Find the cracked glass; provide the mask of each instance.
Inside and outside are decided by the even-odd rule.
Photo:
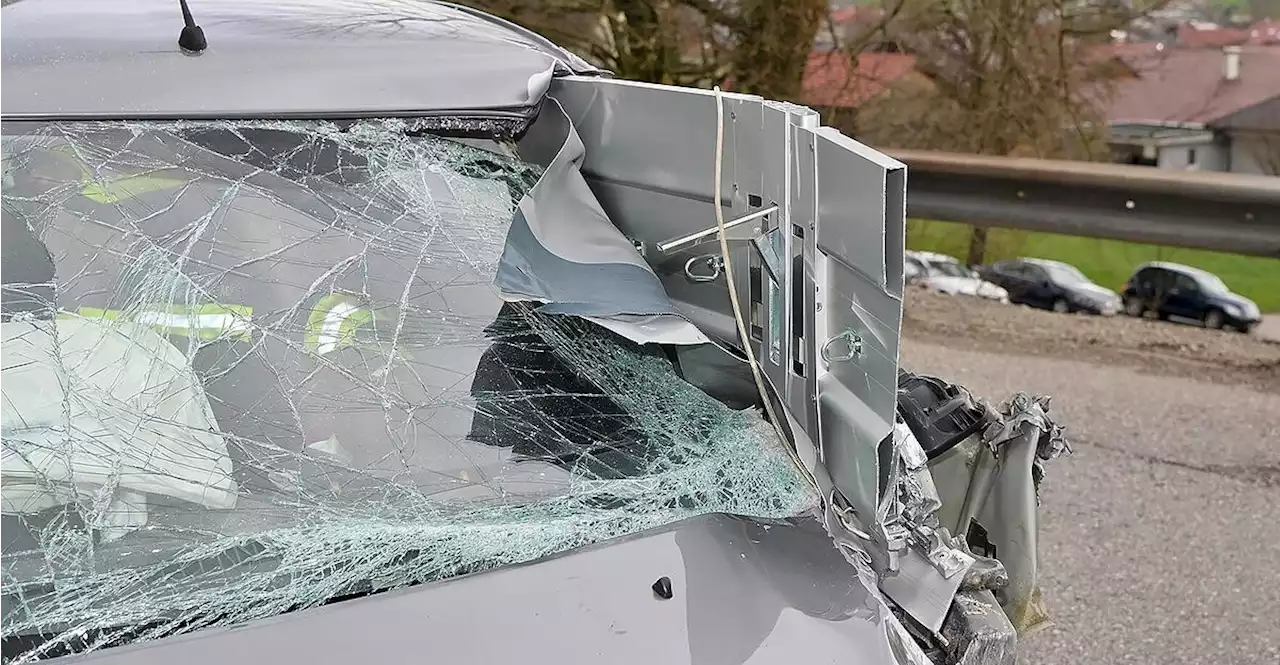
[[[3,145],[3,479],[3,633],[5,662],[21,662],[249,621],[361,594],[501,567],[715,511],[770,519],[800,514],[814,502],[773,430],[751,410],[734,410],[682,379],[677,355],[656,344],[640,345],[583,318],[541,312],[539,303],[505,300],[494,284],[514,212],[543,169],[520,158],[512,142],[439,138],[404,120],[345,122],[276,121],[221,123],[5,123]]]

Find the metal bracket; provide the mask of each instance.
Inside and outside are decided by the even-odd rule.
[[[666,255],[686,245],[695,244],[705,239],[715,235],[719,232],[719,226],[712,226],[705,229],[683,236],[657,243],[658,250]],[[778,210],[777,204],[762,209],[725,222],[723,227],[727,230],[764,217]]]
[[[706,254],[693,257],[687,260],[684,266],[685,277],[691,282],[699,283],[712,282],[719,278],[723,271],[724,261],[722,256],[718,254]],[[711,272],[707,273],[698,273],[693,270],[699,264],[703,265]]]
[[[827,495],[827,505],[829,510],[836,518],[845,531],[867,542],[872,542],[873,538],[870,534],[860,529],[854,525],[855,518],[853,508],[841,505],[843,502],[838,500],[838,494],[836,489],[832,488]]]
[[[860,336],[851,330],[847,330],[827,340],[820,349],[820,356],[826,363],[850,361],[861,358],[863,354],[863,342]],[[839,341],[844,341],[846,346],[845,350],[837,353],[832,350]]]
[[[640,255],[643,257],[647,257],[646,245],[643,240],[637,238],[627,237],[627,238],[632,244]]]

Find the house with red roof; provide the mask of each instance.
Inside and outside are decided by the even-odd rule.
[[[1175,169],[1209,170],[1280,175],[1280,21],[1260,20],[1245,28],[1227,28],[1184,21],[1167,41],[1099,45],[1096,53],[1114,66],[1101,101],[1109,129],[1111,148],[1116,161]],[[830,120],[833,110],[856,109],[892,89],[925,79],[915,68],[916,58],[886,39],[851,59],[841,51],[818,48],[809,58],[803,80],[803,102],[824,111]],[[874,26],[883,17],[873,8],[847,7],[832,14],[836,26]]]
[[[897,53],[864,52],[851,59],[848,54],[840,51],[812,52],[806,67],[802,87],[804,103],[815,108],[856,108],[886,91],[898,81],[915,73],[915,56]]]
[[[1115,52],[1134,72],[1116,85],[1106,109],[1112,150],[1117,161],[1178,169],[1280,174],[1272,165],[1280,162],[1280,45],[1246,43],[1218,47],[1157,44],[1130,44]]]

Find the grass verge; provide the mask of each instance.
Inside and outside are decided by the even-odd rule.
[[[1233,290],[1255,301],[1264,312],[1280,313],[1280,260],[1201,250],[1169,247],[1112,240],[992,228],[988,242],[988,261],[1025,256],[1058,260],[1074,265],[1100,285],[1119,290],[1138,264],[1153,260],[1170,261],[1194,266],[1216,274]],[[909,220],[907,248],[946,253],[964,259],[968,249],[969,227],[949,222],[918,220]]]

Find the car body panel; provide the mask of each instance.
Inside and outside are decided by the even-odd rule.
[[[803,661],[882,665],[898,662],[883,633],[888,611],[860,584],[854,568],[834,549],[823,526],[812,518],[770,523],[715,515],[692,519],[601,546],[575,551],[539,562],[338,603],[233,628],[209,629],[186,636],[69,658],[65,662],[98,665],[223,665],[227,663],[400,664],[411,654],[429,653],[431,661],[461,663],[685,663],[692,665],[786,664]],[[662,577],[670,580],[671,599],[662,599],[652,588]]]
[[[917,284],[922,284],[927,276],[927,270],[922,263],[907,256],[904,260],[904,283],[908,285]]]
[[[338,0],[296,0],[285,4],[244,0],[194,4],[193,11],[209,42],[208,50],[197,56],[183,56],[176,42],[183,23],[178,1],[124,0],[105,4],[88,0],[26,0],[3,7],[4,117],[117,118],[355,117],[467,113],[526,118],[534,114],[554,71],[588,73],[597,71],[579,59],[508,24],[444,4],[395,0],[367,3]]]
[[[734,353],[748,349],[759,361],[762,402],[779,405],[781,418],[755,434],[795,444],[725,456],[751,466],[781,498],[725,473],[724,461],[651,484],[586,478],[600,502],[534,515],[517,528],[488,512],[461,526],[430,502],[380,505],[390,511],[334,525],[321,505],[319,540],[307,529],[260,540],[214,529],[191,530],[220,547],[266,548],[238,587],[207,576],[197,601],[172,582],[168,564],[106,572],[137,604],[113,603],[117,587],[71,569],[55,591],[78,587],[106,608],[84,604],[76,593],[49,593],[59,638],[99,652],[67,658],[84,662],[401,662],[412,653],[465,661],[742,663],[845,662],[855,665],[926,665],[923,636],[912,637],[885,597],[930,631],[940,631],[974,558],[933,519],[939,503],[982,508],[960,495],[931,493],[922,450],[897,418],[906,176],[904,165],[820,124],[811,109],[748,96],[611,80],[534,35],[469,10],[432,3],[323,1],[270,5],[237,1],[193,8],[211,46],[194,58],[177,51],[178,10],[168,24],[163,2],[114,4],[106,21],[96,5],[70,0],[22,0],[5,5],[5,71],[20,77],[5,93],[6,120],[120,118],[145,120],[228,118],[279,118],[438,117],[457,123],[383,126],[392,141],[444,132],[506,139],[485,118],[526,120],[521,156],[543,140],[538,122],[570,121],[558,147],[545,142],[541,166],[562,175],[563,203],[590,218],[591,238],[574,238],[565,225],[540,225],[537,213],[557,217],[555,196],[526,195],[485,240],[511,243],[513,233],[566,261],[599,250],[644,279],[657,278],[679,314],[712,337],[729,376],[744,367]],[[399,251],[404,262],[382,261],[367,279],[419,279],[447,267],[432,259],[431,244],[388,241],[348,249],[347,260],[294,258],[309,272],[368,265],[360,258]],[[562,303],[555,294],[504,291],[519,280],[487,280],[490,265],[465,246],[450,257],[467,264],[465,279],[445,280],[463,308]],[[1027,468],[996,470],[986,476],[1016,489],[1016,533],[1033,532],[1032,471],[1055,430],[1046,419],[1010,412],[1007,419],[1038,452]],[[694,408],[712,400],[705,391],[645,392],[665,416],[652,430],[695,429],[702,438],[666,472],[711,447],[720,421]],[[233,269],[200,263],[198,271],[264,270],[280,255],[307,247],[242,218],[233,236],[245,246]],[[482,339],[459,352],[414,349],[423,377],[486,394],[468,360],[487,352]],[[333,251],[371,240],[346,231],[367,222],[359,205],[258,215],[281,224],[321,211],[319,239]],[[692,279],[688,261],[717,257],[715,199],[727,221],[751,219],[726,234],[734,278]],[[593,341],[586,367],[661,367],[663,380],[685,388],[655,348],[629,355]],[[972,649],[949,654],[966,663],[1008,663],[1017,635],[1005,622]],[[92,220],[88,202],[107,202],[104,178],[74,179],[67,191],[82,215],[61,218],[71,226]],[[381,458],[399,475],[373,477],[375,488],[398,498],[406,458],[422,453],[416,431],[406,428],[407,446]],[[445,321],[433,339],[456,332],[445,293],[417,294],[407,287],[398,291],[402,313],[419,304]],[[499,511],[528,505],[502,487],[447,473],[463,494],[477,489]],[[548,490],[563,457],[545,453],[538,468],[511,477],[536,493]],[[232,158],[231,188],[288,207],[298,198],[260,196],[255,169]],[[658,507],[644,519],[590,520],[636,496]],[[777,523],[713,514],[750,511],[724,497],[757,500],[758,516],[791,518]],[[229,227],[198,210],[178,224],[214,234]],[[434,225],[405,220],[405,237],[449,232],[457,219]],[[1036,589],[1034,566],[1015,566],[1020,603]],[[291,364],[290,390],[312,385],[311,359]],[[443,171],[415,164],[378,173],[429,180]],[[120,627],[146,626],[146,641],[117,647]],[[448,419],[447,436],[461,437],[475,409]],[[737,294],[749,332],[739,336],[729,293]],[[723,138],[723,186],[714,191],[717,138]],[[295,135],[344,137],[350,123]],[[691,244],[662,249],[668,240],[693,231],[704,234]],[[355,403],[380,417],[390,398]],[[601,434],[575,421],[558,436]],[[88,527],[73,533],[81,552],[96,534]],[[542,268],[528,261],[515,266],[535,283]],[[285,293],[325,282],[305,273]],[[504,343],[526,361],[529,349],[516,336]],[[340,422],[339,411],[315,407],[308,415]],[[489,157],[468,162],[494,181]],[[603,289],[572,304],[603,306]],[[101,287],[92,294],[128,300],[131,294]],[[601,311],[559,311],[600,323]],[[272,557],[293,554],[281,578]],[[582,279],[565,287],[581,295],[594,284]],[[997,499],[988,509],[1004,515],[1012,500]],[[701,491],[724,480],[739,492]],[[91,241],[69,232],[64,249]],[[992,408],[979,410],[991,425],[1003,420]],[[265,479],[289,489],[296,475]],[[519,374],[542,375],[540,368],[513,364]],[[607,394],[652,386],[636,380]],[[269,302],[269,309],[297,313],[287,302]],[[333,480],[332,492],[363,486]],[[465,398],[438,402],[465,411]],[[398,316],[391,351],[407,318]],[[263,384],[282,378],[266,367]],[[459,453],[459,469],[475,461]]]
[[[929,286],[943,293],[955,295],[971,296],[1000,301],[1007,301],[1008,295],[1006,290],[985,280],[946,275],[933,275],[928,280]]]
[[[403,112],[409,115],[472,113],[478,109],[521,109],[521,113],[542,106],[538,122],[523,136],[522,153],[541,155],[540,162],[553,174],[580,176],[573,182],[566,180],[557,185],[569,197],[559,203],[573,203],[578,211],[596,221],[614,222],[617,228],[597,224],[599,234],[619,229],[635,236],[643,247],[667,236],[714,224],[714,213],[707,204],[712,199],[717,104],[726,106],[725,186],[722,193],[730,216],[759,208],[765,200],[778,208],[765,221],[768,226],[733,243],[742,267],[760,266],[760,256],[748,236],[778,230],[774,236],[787,241],[780,245],[783,255],[792,258],[779,264],[785,268],[774,272],[767,296],[770,323],[761,327],[759,338],[738,340],[732,327],[722,325],[725,319],[732,320],[724,283],[705,286],[700,291],[686,280],[683,270],[672,269],[672,261],[650,260],[658,276],[664,278],[674,301],[684,305],[689,318],[711,332],[720,332],[724,341],[731,345],[751,345],[767,367],[774,390],[794,404],[800,426],[822,448],[825,465],[832,470],[825,491],[840,493],[870,525],[880,509],[881,443],[890,438],[896,403],[895,386],[899,329],[901,313],[902,269],[900,260],[904,230],[905,173],[902,165],[842,136],[838,132],[818,127],[816,114],[808,109],[740,95],[716,96],[711,92],[627,83],[596,76],[569,76],[558,67],[557,61],[513,36],[510,41],[477,39],[478,47],[527,56],[516,65],[536,64],[513,78],[486,67],[486,62],[498,62],[481,58],[472,70],[455,72],[461,77],[492,82],[500,94],[490,99],[488,86],[473,86],[483,93],[478,98],[436,91],[404,99],[357,87],[340,91],[352,104],[330,103],[342,88],[340,75],[322,85],[314,78],[295,83],[308,89],[308,95],[281,95],[289,89],[273,89],[271,76],[263,76],[263,86],[241,84],[233,91],[207,90],[207,96],[162,95],[162,88],[175,82],[164,78],[172,72],[140,85],[137,96],[128,97],[122,89],[100,94],[81,91],[46,92],[41,77],[72,82],[71,89],[83,81],[79,77],[102,74],[94,68],[129,64],[148,70],[154,58],[195,81],[215,80],[231,85],[224,72],[198,69],[207,61],[208,67],[246,67],[245,60],[220,60],[223,50],[246,45],[235,39],[231,29],[237,21],[227,17],[243,9],[247,26],[292,31],[292,23],[258,22],[260,15],[289,9],[274,7],[260,12],[240,5],[223,5],[217,12],[198,13],[211,43],[210,51],[192,59],[173,48],[148,53],[138,44],[160,33],[147,28],[117,39],[105,40],[107,46],[119,50],[99,63],[85,54],[99,45],[91,41],[73,42],[66,61],[47,55],[37,58],[23,50],[49,44],[50,32],[33,28],[25,37],[10,44],[6,32],[6,74],[12,68],[20,77],[14,81],[32,88],[6,87],[19,100],[17,117],[60,118],[59,122],[99,116],[142,118],[125,128],[120,121],[69,129],[59,138],[104,143],[94,149],[94,155],[146,154],[143,145],[163,156],[167,145],[191,156],[179,161],[188,167],[226,149],[187,144],[183,140],[159,139],[166,127],[184,127],[198,137],[215,135],[232,140],[246,133],[306,135],[296,127],[269,124],[280,120],[235,120],[239,114],[279,118],[297,115],[324,117],[333,115],[393,114]],[[185,174],[175,163],[161,169],[177,184],[144,184],[115,193],[105,191],[122,177],[132,176],[109,172],[99,173],[73,158],[61,165],[55,155],[40,163],[60,176],[75,179],[80,172],[82,186],[50,190],[53,196],[67,196],[68,205],[52,205],[52,210],[75,210],[54,222],[45,219],[37,228],[45,230],[51,223],[61,241],[50,258],[66,265],[60,274],[76,276],[72,263],[94,253],[76,249],[89,239],[77,237],[70,229],[81,223],[83,214],[93,218],[93,206],[114,201],[119,197],[141,197],[128,205],[111,209],[124,217],[114,225],[94,228],[108,237],[133,224],[192,224],[203,217],[193,206],[203,201],[221,201],[231,194],[197,195],[204,181],[255,199],[256,203],[237,203],[249,216],[235,215],[199,237],[211,246],[216,234],[228,233],[224,250],[264,232],[261,219],[312,229],[319,237],[318,246],[339,253],[312,266],[300,257],[293,257],[304,270],[319,270],[325,275],[337,270],[336,265],[367,265],[381,250],[394,252],[401,248],[392,243],[364,248],[365,236],[344,236],[336,229],[350,225],[354,230],[372,224],[357,209],[339,206],[336,228],[332,209],[310,200],[329,188],[321,180],[316,191],[281,177],[288,194],[237,185],[240,178],[255,178],[251,164],[214,160],[218,166]],[[834,569],[846,587],[862,589],[862,596],[841,593],[854,602],[852,631],[849,638],[819,627],[803,614],[788,615],[784,625],[797,627],[813,636],[803,641],[803,647],[821,659],[834,659],[837,654],[865,653],[867,664],[899,661],[919,654],[876,590],[869,571],[851,565],[826,532],[788,548],[792,573],[811,589],[816,577],[811,567],[802,564],[809,555],[823,558],[841,565]],[[576,252],[603,252],[599,242],[577,243],[563,228],[552,228],[538,213],[557,208],[557,201],[540,198],[536,184],[518,207],[528,246],[539,245],[561,259],[582,259]],[[323,275],[295,276],[286,288],[256,290],[244,284],[245,297],[267,299],[254,302],[258,310],[293,311],[304,297],[294,291],[325,281]],[[417,43],[419,57],[402,65],[404,72],[433,68],[420,66],[455,45],[447,37],[433,45],[433,33],[401,36],[370,50],[370,56],[386,57],[389,54],[378,49],[411,48]],[[324,50],[329,34],[339,35],[339,42],[366,28],[366,15],[356,12],[350,23],[351,31],[344,30],[340,19],[314,35],[304,31],[297,50],[308,54],[310,48]],[[160,648],[162,652],[176,645],[189,645],[218,634],[215,630],[118,650],[104,650],[102,657],[136,659],[149,648]],[[482,275],[463,278],[452,288],[477,290],[469,296],[458,294],[458,306],[497,307],[501,301],[487,289]],[[319,419],[335,427],[379,428],[387,424],[379,410],[371,411],[366,419],[335,418],[324,410],[314,412]],[[237,252],[215,252],[219,256],[239,257],[231,260],[244,261],[240,271],[264,269],[273,263],[253,259],[268,245],[251,240]],[[36,15],[38,7],[49,7],[70,14],[81,7],[67,0],[26,0],[6,7],[6,20],[15,7]],[[251,623],[245,626],[251,633],[280,635],[285,642],[296,637],[278,629],[292,624],[293,614]],[[746,303],[762,305],[766,296],[760,284],[751,285],[751,270],[742,270],[734,285]],[[465,362],[475,353],[448,359],[425,349],[415,351],[416,361],[443,363],[466,374]],[[542,131],[542,126],[558,117],[548,105],[562,106],[580,130]],[[147,137],[134,152],[122,153],[111,138],[122,130]],[[430,262],[430,267],[409,271],[424,289],[439,270],[447,270],[453,262]],[[225,389],[272,385],[281,378],[262,367],[262,381],[224,381],[220,386]],[[449,82],[420,73],[420,81],[368,77],[395,91],[413,83]],[[86,281],[77,282],[79,288],[66,291],[57,297],[57,306],[74,306],[71,301],[92,295]],[[268,164],[255,166],[274,176],[279,167],[271,150],[245,153]],[[154,621],[174,621],[167,604],[149,608],[133,607]],[[425,298],[414,295],[417,291],[393,288],[382,297],[399,301],[407,313],[407,302]],[[785,642],[774,640],[767,662],[785,656],[788,660],[799,645],[783,648]],[[646,253],[632,254],[614,265],[630,265],[640,272],[648,270]],[[288,245],[274,250],[273,255],[306,251],[311,245],[300,239],[289,245],[286,237],[276,239]],[[342,3],[315,6],[326,19],[355,9]],[[423,24],[464,29],[472,20],[465,15],[434,23],[424,19]],[[187,591],[167,585],[148,591],[172,602]],[[488,255],[492,247],[472,247],[463,252],[472,259],[467,270],[484,271],[487,262],[474,263],[476,248]],[[387,164],[383,160],[340,158],[336,163],[358,172],[357,163]],[[32,24],[30,15],[5,23],[6,31],[20,30]],[[348,430],[336,439],[363,444],[377,443]],[[89,11],[77,16],[76,28],[86,29],[98,14]],[[820,358],[817,349],[834,342],[849,346]],[[556,296],[518,290],[517,297],[556,301]],[[358,607],[377,606],[394,596],[377,596],[366,601],[356,601]],[[428,593],[452,588],[449,582],[425,585],[418,592]],[[296,589],[303,607],[316,601],[308,589]],[[111,311],[132,311],[139,303],[108,303]],[[540,272],[538,264],[522,263],[517,267],[520,275]],[[542,467],[531,472],[562,483],[560,475]],[[614,243],[609,237],[611,255],[632,250],[631,245]],[[393,463],[405,454],[377,455],[375,451],[358,451]],[[245,52],[243,56],[255,53],[261,62],[271,61],[272,49]],[[541,566],[520,568],[520,575],[544,576]],[[242,412],[252,418],[253,395],[245,395]],[[220,635],[235,643],[247,634],[239,630]],[[181,116],[191,125],[163,123],[166,116]],[[946,613],[949,596],[937,594],[942,606],[931,611]],[[223,124],[191,119],[211,115],[233,120],[220,120]],[[144,212],[152,208],[176,215],[176,220]],[[70,616],[82,616],[95,607],[78,605]],[[163,232],[150,227],[137,233],[146,239]],[[129,294],[112,295],[110,288],[96,288],[108,298],[129,298]],[[335,628],[307,629],[306,633],[338,634]],[[736,648],[743,643],[740,634],[723,641]],[[396,137],[396,124],[381,126],[388,137]],[[810,473],[821,465],[816,454],[809,456]],[[590,280],[550,286],[570,286],[580,291]],[[313,134],[322,143],[327,129],[317,125]],[[332,579],[335,590],[357,580]],[[174,196],[182,197],[180,206],[171,207],[164,202]],[[491,605],[492,597],[475,595],[474,602]],[[25,612],[39,619],[39,605],[31,605]],[[120,20],[131,19],[130,5],[117,15]],[[497,287],[507,288],[518,282],[499,278]],[[518,244],[516,255],[531,256],[529,248]],[[918,585],[923,597],[931,590],[928,581]],[[234,595],[236,608],[252,597]],[[221,533],[217,523],[203,530],[214,535]],[[567,314],[600,315],[597,311],[566,311]],[[196,515],[216,522],[227,515]],[[491,574],[512,574],[518,569],[501,568]],[[823,315],[815,316],[820,289]],[[720,641],[714,629],[706,634],[711,642]],[[329,163],[315,158],[302,159],[305,164]],[[421,376],[434,376],[425,365],[418,370]],[[471,456],[458,457],[458,466],[465,467]],[[527,87],[514,85],[528,72]],[[132,162],[124,164],[126,173],[140,167]],[[257,282],[272,283],[270,276],[257,275]],[[280,432],[290,432],[290,423],[281,421]],[[527,654],[530,644],[510,647]],[[771,352],[778,346],[785,354],[775,359]],[[670,215],[669,227],[661,225],[664,212]],[[290,413],[288,404],[280,404],[279,414]],[[823,437],[817,426],[819,417],[828,436]],[[400,478],[411,484],[415,476],[404,473]],[[888,652],[885,645],[908,640]],[[111,256],[129,256],[129,247]],[[183,631],[169,626],[159,634]],[[284,61],[281,71],[289,71],[294,65]],[[369,462],[366,455],[355,460],[356,465]],[[385,271],[391,262],[374,261]],[[160,508],[149,517],[158,524]],[[232,650],[251,649],[245,641]],[[558,146],[546,136],[562,137]],[[236,371],[253,365],[234,363]],[[553,634],[549,629],[539,629],[539,636]],[[452,386],[458,379],[452,373],[447,377]],[[731,625],[739,623],[740,615],[732,615]],[[375,21],[378,30],[393,28]],[[560,584],[552,575],[547,587]],[[105,280],[116,274],[109,271],[101,273]],[[276,48],[288,48],[288,42],[275,43]],[[229,541],[218,540],[213,547],[225,546]],[[473,580],[487,580],[486,573],[475,576]],[[43,127],[42,121],[31,120],[33,127]],[[566,145],[581,152],[566,154]],[[476,322],[488,318],[476,311]],[[247,617],[261,618],[261,613],[249,612]],[[684,125],[685,133],[669,130]],[[279,331],[281,340],[289,336],[288,331]],[[347,605],[315,611],[325,613]],[[560,225],[569,221],[552,215]],[[30,214],[43,214],[39,205]],[[39,189],[31,177],[26,184]],[[352,263],[351,255],[366,259]],[[286,146],[286,153],[291,155],[296,148]],[[812,553],[797,548],[817,547]],[[382,277],[399,275],[394,269]],[[580,542],[591,542],[582,535],[577,536]],[[833,587],[831,581],[823,582],[823,588]],[[339,171],[321,173],[338,177]],[[433,6],[424,11],[445,11]],[[364,39],[351,39],[350,47]],[[697,251],[711,250],[705,243]],[[436,199],[443,193],[433,193],[429,198]],[[322,651],[339,653],[329,646]],[[420,11],[409,18],[423,18]],[[87,176],[76,169],[90,169]],[[309,419],[305,428],[315,428]],[[541,616],[559,616],[559,611]],[[325,71],[318,63],[315,72]],[[796,372],[797,363],[806,369]],[[513,249],[508,235],[508,251]]]

